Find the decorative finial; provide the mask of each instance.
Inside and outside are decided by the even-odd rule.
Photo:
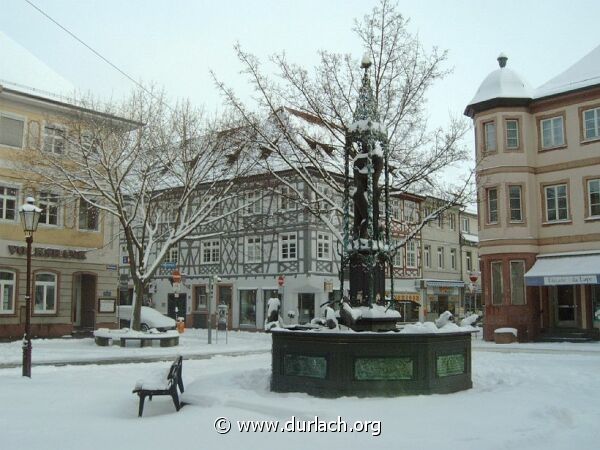
[[[372,65],[372,61],[369,53],[367,52],[365,52],[362,58],[361,63],[361,68],[366,69],[367,69]]]
[[[497,59],[497,60],[499,64],[500,68],[504,68],[506,65],[508,58],[504,53],[500,53],[500,54]]]

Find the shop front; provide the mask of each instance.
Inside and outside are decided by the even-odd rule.
[[[464,289],[464,282],[457,280],[436,280],[426,279],[422,281],[422,294],[424,310],[424,319],[427,321],[433,321],[439,317],[439,315],[446,311],[450,311],[455,316],[460,316],[464,315],[464,306],[462,300],[462,293]]]

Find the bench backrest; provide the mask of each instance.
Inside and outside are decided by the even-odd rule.
[[[182,356],[178,356],[171,366],[167,378],[169,381],[169,385],[173,384],[177,384],[179,387],[181,392],[183,392],[182,369]]]

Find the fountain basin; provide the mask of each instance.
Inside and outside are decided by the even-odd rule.
[[[394,332],[336,332],[285,330],[272,330],[272,365],[271,392],[302,392],[321,397],[360,396],[358,397],[413,395],[418,394],[443,394],[461,391],[472,388],[471,369],[471,333],[467,331],[458,332],[405,334]]]

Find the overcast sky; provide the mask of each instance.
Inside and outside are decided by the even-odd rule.
[[[30,0],[135,79],[155,82],[174,97],[187,97],[213,111],[221,102],[208,73],[210,67],[229,84],[243,92],[244,84],[232,47],[237,40],[248,50],[265,60],[270,54],[284,50],[292,61],[311,68],[316,62],[318,49],[355,54],[359,59],[363,50],[351,30],[354,20],[369,12],[378,1],[370,0]],[[435,45],[449,51],[448,67],[454,72],[431,90],[429,98],[431,122],[436,125],[445,123],[450,115],[460,115],[487,74],[498,67],[496,57],[503,51],[509,56],[508,66],[517,71],[535,88],[561,72],[600,44],[598,29],[600,0],[488,1],[418,1],[399,1],[399,10],[411,20],[410,29],[418,34],[427,49]],[[114,95],[118,97],[132,88],[133,84],[42,15],[23,0],[0,0],[0,30],[23,46],[82,91],[90,91],[101,96]],[[472,145],[471,135],[465,144]]]

